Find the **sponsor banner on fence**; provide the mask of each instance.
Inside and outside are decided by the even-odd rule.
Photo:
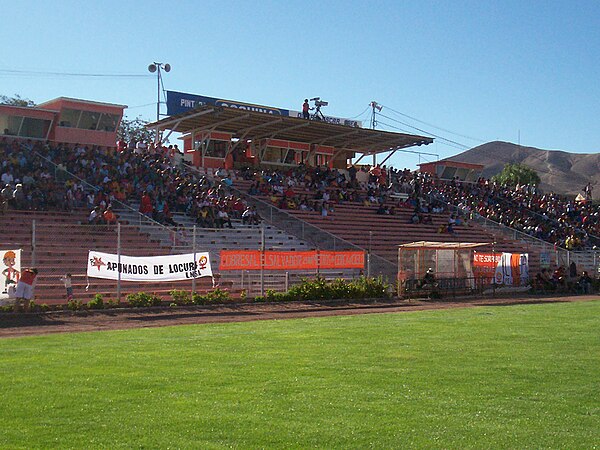
[[[208,252],[176,255],[140,257],[120,256],[120,263],[118,255],[94,251],[90,251],[88,258],[87,275],[91,277],[118,280],[120,272],[121,281],[153,282],[168,281],[178,281],[209,276],[213,277]]]
[[[246,251],[222,250],[220,254],[220,270],[262,270],[303,270],[328,269],[364,269],[364,260],[364,251],[264,251],[264,266],[261,262],[261,251]]]
[[[475,277],[494,278],[496,283],[508,286],[520,286],[524,285],[529,281],[528,254],[504,253],[490,253],[474,252],[473,265],[473,270]]]
[[[495,276],[496,268],[501,259],[502,253],[489,253],[479,252],[475,251],[473,255],[473,270],[474,276],[478,278],[482,277],[487,278],[492,278]]]
[[[2,255],[2,261],[0,261],[0,274],[1,272],[0,281],[0,300],[14,297],[14,292],[21,273],[21,249],[7,249],[3,250],[0,250],[0,254]]]

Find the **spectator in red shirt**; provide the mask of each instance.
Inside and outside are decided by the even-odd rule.
[[[152,215],[154,209],[152,204],[152,200],[148,194],[149,193],[144,193],[142,196],[140,204],[140,210],[139,208],[140,213],[150,216]]]
[[[303,118],[306,119],[310,119],[310,115],[309,112],[310,108],[309,104],[308,99],[305,99],[302,108]]]
[[[103,214],[103,218],[106,224],[108,225],[112,225],[116,224],[117,220],[117,217],[113,210],[111,206],[109,206]]]

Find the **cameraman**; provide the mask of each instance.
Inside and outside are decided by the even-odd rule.
[[[303,118],[308,120],[310,119],[310,115],[309,112],[311,108],[310,108],[308,99],[305,99],[303,104],[302,106],[302,110]]]

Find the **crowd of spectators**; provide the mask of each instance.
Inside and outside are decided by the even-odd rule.
[[[170,226],[178,226],[171,215],[174,211],[191,215],[203,227],[233,227],[231,219],[241,219],[246,211],[246,222],[254,225],[261,219],[256,212],[247,212],[248,206],[244,201],[228,192],[226,183],[216,183],[195,173],[193,169],[175,162],[172,147],[156,147],[152,145],[120,146],[116,149],[60,144],[36,141],[8,140],[4,138],[0,143],[0,155],[3,160],[0,177],[3,187],[0,191],[2,207],[26,210],[52,210],[71,211],[82,208],[89,210],[88,224],[114,224],[117,218],[113,208],[116,203],[139,203],[139,211],[158,222]]]
[[[37,141],[9,140],[5,137],[0,142],[0,154],[2,158],[0,200],[3,209],[57,210],[70,211],[85,207],[96,220],[112,223],[117,219],[112,217],[115,202],[139,203],[139,211],[156,221],[169,226],[177,226],[172,212],[187,213],[202,227],[233,227],[232,219],[254,224],[261,219],[242,198],[233,195],[229,187],[234,183],[227,172],[217,172],[216,180],[201,176],[190,167],[175,163],[174,156],[179,150],[172,147],[120,143],[115,149],[78,145],[55,144]],[[585,186],[586,201],[579,202],[553,193],[544,193],[531,186],[507,187],[482,178],[473,184],[456,180],[442,181],[429,174],[377,166],[351,166],[346,170],[324,167],[311,167],[300,164],[285,170],[268,170],[242,169],[237,175],[252,182],[248,194],[268,197],[278,208],[320,212],[327,216],[339,203],[355,202],[372,207],[377,214],[394,216],[401,207],[412,210],[411,223],[432,224],[432,214],[450,214],[449,205],[457,208],[458,215],[450,216],[443,232],[453,232],[453,228],[470,215],[476,214],[564,248],[575,250],[592,247],[594,236],[600,235],[600,207],[591,202],[591,185]],[[112,205],[107,219],[103,216]]]
[[[376,166],[351,167],[345,171],[323,167],[308,167],[302,165],[282,171],[260,171],[248,169],[242,170],[240,176],[253,182],[248,193],[268,197],[279,209],[294,209],[320,212],[325,215],[334,210],[336,204],[350,201],[373,207],[377,215],[395,215],[399,207],[412,209],[411,223],[432,224],[432,214],[450,214],[451,208],[455,215],[449,215],[448,223],[441,226],[439,232],[454,233],[454,227],[476,214],[569,250],[579,250],[593,247],[600,234],[600,207],[592,203],[592,190],[589,184],[581,189],[586,193],[583,202],[553,193],[542,193],[537,187],[525,185],[513,187],[498,184],[487,179],[480,178],[476,183],[453,180],[441,180],[430,174]]]
[[[272,202],[281,209],[294,209],[310,211],[323,211],[323,205],[331,205],[347,202],[356,202],[369,206],[376,206],[378,214],[394,214],[396,207],[416,207],[418,202],[418,196],[407,194],[414,191],[411,186],[406,187],[397,183],[390,183],[388,178],[389,172],[384,168],[363,166],[359,168],[352,166],[347,170],[342,171],[334,168],[322,167],[311,167],[302,164],[284,171],[279,170],[269,171],[263,170],[243,169],[238,175],[253,182],[248,191],[249,195],[257,195],[269,197]],[[389,205],[395,193],[407,193],[397,205]]]
[[[579,250],[592,247],[600,233],[600,206],[592,204],[591,190],[588,194],[588,198],[578,202],[573,199],[553,193],[542,193],[534,186],[527,185],[512,187],[500,185],[487,179],[480,178],[477,183],[466,183],[456,180],[448,182],[433,182],[425,184],[425,193],[443,201],[447,202],[468,213],[475,213],[539,239],[549,242],[569,250]]]
[[[567,269],[565,266],[557,266],[553,271],[543,267],[540,272],[536,274],[532,284],[533,289],[540,292],[562,292],[586,294],[590,294],[594,288],[594,280],[585,269],[580,274],[575,263],[571,262]]]

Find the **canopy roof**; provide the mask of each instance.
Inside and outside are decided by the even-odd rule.
[[[169,130],[181,133],[199,132],[208,130],[231,133],[233,138],[256,140],[268,138],[301,142],[328,146],[366,154],[376,154],[415,146],[426,145],[433,142],[433,138],[420,136],[332,124],[315,120],[307,120],[300,118],[279,116],[270,114],[212,105],[204,105],[195,109],[163,119],[147,125],[149,129]]]
[[[399,247],[404,248],[417,248],[440,249],[459,249],[480,247],[482,246],[489,245],[489,243],[447,242],[420,241],[409,243],[399,245]]]

